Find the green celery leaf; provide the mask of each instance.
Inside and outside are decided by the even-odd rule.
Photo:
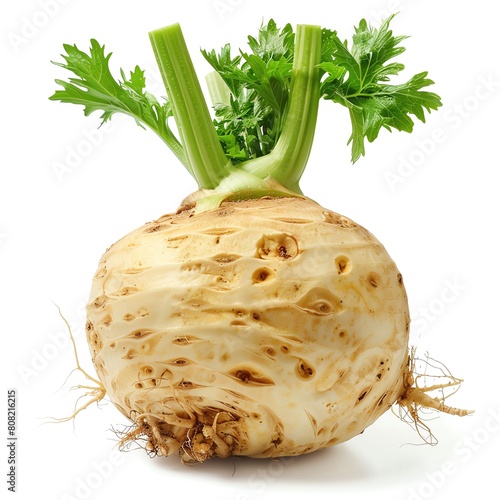
[[[241,52],[239,56],[232,57],[230,44],[226,44],[219,52],[202,50],[203,56],[220,75],[230,91],[230,105],[215,106],[215,125],[226,155],[235,164],[268,154],[272,150],[280,135],[286,111],[289,94],[293,62],[295,35],[290,24],[281,29],[277,27],[273,19],[260,28],[257,37],[248,36],[249,53]],[[234,136],[234,141],[229,141],[228,136]]]
[[[274,20],[271,19],[266,26],[261,27],[257,40],[253,37],[249,36],[248,41],[249,46],[253,54],[265,61],[272,59],[277,60],[283,58],[289,61],[293,59],[295,35],[291,25],[287,24],[282,30],[278,28]]]
[[[324,33],[331,55],[320,65],[326,76],[322,82],[322,93],[324,98],[340,103],[348,108],[352,123],[352,132],[348,142],[352,144],[351,154],[353,163],[365,153],[365,138],[370,142],[374,142],[382,128],[389,130],[395,129],[401,131],[412,132],[414,124],[411,115],[424,122],[425,118],[424,110],[430,112],[441,106],[441,99],[435,94],[421,89],[435,83],[427,77],[427,72],[419,73],[403,84],[391,85],[387,83],[390,76],[397,75],[405,68],[402,64],[389,61],[406,50],[399,45],[406,37],[393,35],[389,25],[394,16],[391,16],[383,22],[378,30],[370,27],[365,20],[361,21],[354,34],[351,47],[346,42],[342,43],[333,31]]]
[[[73,73],[76,77],[70,77],[67,81],[59,79],[55,81],[63,88],[56,91],[49,99],[63,102],[83,105],[86,117],[97,110],[102,112],[100,117],[103,123],[109,120],[116,113],[123,113],[132,117],[141,126],[146,125],[156,132],[174,152],[183,163],[185,163],[182,147],[168,125],[168,119],[172,114],[171,105],[167,102],[162,104],[152,95],[145,91],[146,82],[143,70],[136,66],[127,79],[124,70],[119,70],[123,81],[117,81],[110,72],[109,65],[111,53],[105,55],[104,48],[96,40],[92,38],[89,55],[73,45],[64,44],[66,54],[62,55],[66,63],[53,63]]]

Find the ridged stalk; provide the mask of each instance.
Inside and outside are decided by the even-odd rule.
[[[200,188],[213,189],[229,174],[232,166],[231,162],[226,158],[215,129],[198,79],[179,24],[175,24],[148,33],[174,114],[181,142],[184,148],[190,173],[194,177]]]
[[[289,105],[281,135],[271,153],[265,156],[242,163],[238,166],[263,179],[270,176],[288,189],[300,193],[299,181],[307,164],[313,141],[317,119],[320,90],[320,75],[318,65],[321,59],[321,50],[322,34],[320,26],[306,25],[297,25],[296,40]]]

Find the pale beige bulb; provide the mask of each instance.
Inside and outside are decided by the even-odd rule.
[[[223,203],[218,209],[195,215],[193,209],[185,209],[147,224],[121,239],[104,253],[93,282],[87,313],[87,333],[94,365],[112,403],[136,425],[128,438],[146,437],[150,449],[164,456],[180,451],[182,459],[202,461],[211,456],[240,455],[262,457],[298,455],[343,442],[362,432],[402,396],[408,367],[409,316],[407,298],[400,272],[382,245],[368,230],[308,199],[295,197]]]

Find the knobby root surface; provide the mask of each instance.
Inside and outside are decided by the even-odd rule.
[[[238,446],[238,441],[232,430],[238,425],[237,418],[229,412],[217,412],[211,411],[203,415],[191,415],[194,419],[188,427],[175,425],[150,414],[140,414],[129,416],[134,423],[121,431],[114,431],[119,439],[119,448],[124,452],[134,447],[144,448],[151,456],[167,456],[178,452],[183,463],[201,463],[213,456],[224,458],[232,454]],[[446,366],[427,355],[423,359],[415,357],[415,348],[411,348],[409,355],[403,393],[392,410],[396,407],[401,419],[414,427],[425,443],[434,445],[438,442],[427,423],[427,413],[434,411],[460,416],[470,415],[475,411],[450,407],[444,402],[459,390],[463,380],[453,376]],[[69,324],[62,314],[60,308],[56,306],[68,330],[73,347],[76,365],[68,377],[74,372],[80,372],[88,382],[72,387],[86,391],[78,398],[76,407],[71,415],[61,418],[51,418],[52,422],[66,422],[74,420],[78,414],[93,404],[98,403],[106,396],[106,390],[101,381],[87,373],[80,365],[76,344]],[[80,399],[87,399],[84,403],[78,406]]]
[[[119,439],[119,449],[127,452],[130,448],[137,447],[144,448],[150,456],[167,456],[178,452],[183,463],[188,464],[203,462],[213,456],[224,458],[232,454],[236,442],[234,438],[222,429],[235,422],[232,416],[224,411],[203,418],[206,422],[198,421],[190,428],[179,429],[172,426],[152,415],[139,415],[134,418],[135,423],[122,431],[114,431]]]

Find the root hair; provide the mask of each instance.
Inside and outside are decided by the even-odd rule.
[[[79,384],[70,388],[73,390],[84,390],[85,392],[79,397],[75,403],[75,408],[72,414],[66,417],[58,418],[51,417],[47,423],[62,423],[74,420],[78,414],[93,404],[99,404],[106,395],[106,389],[100,380],[90,375],[87,371],[83,369],[80,363],[76,343],[69,323],[62,313],[60,307],[54,304],[57,309],[59,314],[66,326],[73,348],[76,366],[68,375],[63,385],[67,382],[70,376],[75,372],[80,372],[88,382],[84,384]],[[79,406],[78,407],[80,401],[85,398],[90,398]]]
[[[202,463],[213,456],[226,457],[230,455],[237,442],[227,431],[235,421],[228,412],[219,412],[214,415],[208,414],[195,419],[194,423],[189,427],[176,425],[164,420],[165,415],[136,414],[129,417],[134,423],[120,431],[114,430],[118,440],[118,446],[121,451],[127,451],[137,448],[143,448],[151,457],[160,456],[168,456],[178,451],[183,464],[190,464]],[[174,418],[177,424],[178,418]],[[207,420],[206,424],[201,420]],[[209,424],[208,420],[213,420]]]
[[[436,412],[443,412],[451,415],[464,416],[472,414],[473,410],[458,409],[445,404],[445,400],[457,392],[464,380],[455,377],[444,364],[432,358],[425,352],[424,359],[415,357],[415,347],[411,347],[404,384],[404,393],[397,402],[400,419],[415,428],[425,444],[436,445],[438,441],[427,423],[431,419],[426,415]]]

